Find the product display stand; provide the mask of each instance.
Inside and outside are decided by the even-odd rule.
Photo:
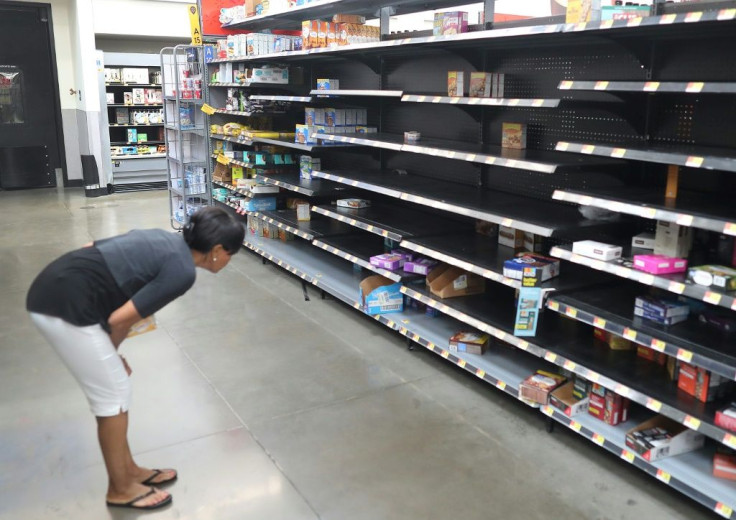
[[[105,119],[108,125],[112,181],[115,191],[135,191],[166,188],[166,178],[164,124],[160,59],[154,54],[120,53],[104,53],[104,77],[106,109]]]
[[[203,104],[207,86],[203,80],[203,59],[201,47],[179,45],[162,49],[161,54],[161,62],[167,155],[166,159],[167,165],[171,224],[176,229],[180,229],[186,222],[188,217],[199,208],[210,204],[210,187],[208,181],[208,140],[206,136],[206,116],[200,109]]]
[[[248,68],[266,64],[289,68],[294,81],[278,86],[239,85],[253,101],[291,104],[270,119],[272,132],[291,133],[312,109],[366,109],[367,126],[356,133],[335,126],[312,131],[316,144],[289,142],[289,137],[210,135],[212,143],[230,143],[228,163],[249,169],[253,183],[211,182],[222,194],[221,207],[232,209],[247,226],[245,247],[299,278],[305,288],[311,285],[404,336],[411,348],[418,344],[514,398],[539,409],[548,424],[561,424],[725,518],[736,518],[736,481],[714,476],[714,454],[736,446],[736,433],[720,423],[716,415],[736,397],[734,389],[704,402],[678,385],[676,370],[691,366],[736,381],[732,336],[695,315],[668,327],[634,315],[634,303],[641,295],[680,296],[719,314],[712,321],[727,328],[736,308],[736,293],[693,283],[684,275],[655,275],[633,268],[632,236],[652,230],[655,220],[700,230],[690,260],[706,263],[715,257],[717,246],[736,234],[734,163],[736,159],[735,69],[727,65],[736,33],[736,3],[657,4],[651,16],[570,24],[552,20],[474,26],[467,33],[440,35],[389,35],[387,7],[400,12],[460,5],[456,2],[396,1],[370,6],[381,15],[381,42],[210,59],[206,78],[227,63]],[[618,421],[575,411],[521,398],[524,381],[540,369],[592,384],[611,401],[630,402],[628,418]],[[516,248],[498,243],[494,225],[524,237],[525,247],[560,260],[560,274],[541,283],[541,309],[533,336],[518,336],[517,291],[522,285],[519,275],[505,268]],[[465,271],[449,285],[462,296],[442,297],[419,276],[373,264],[371,257],[399,248]],[[670,421],[705,444],[688,452],[659,459],[630,447],[634,428],[651,419]],[[299,30],[302,22],[336,13],[365,14],[365,2],[337,1],[314,3],[229,24],[241,29],[278,28]],[[506,91],[498,98],[447,95],[450,71],[504,74]],[[403,311],[370,315],[360,290],[361,281],[378,273],[403,296]],[[320,159],[319,165],[301,177],[298,163],[268,168],[237,155],[265,149]],[[622,260],[605,261],[573,253],[571,243],[587,239],[625,246]],[[456,350],[448,340],[459,332],[481,332],[492,338],[483,356]],[[209,99],[218,125],[257,116],[225,109],[225,90],[216,88]],[[526,149],[502,148],[505,124],[525,125]],[[279,187],[274,209],[260,210],[254,183]],[[353,197],[370,200],[368,208],[340,208],[335,201]],[[310,210],[310,221],[302,221],[288,205]],[[602,332],[626,346],[618,349],[600,339]],[[338,90],[322,90],[326,78],[339,80]],[[493,16],[493,1],[486,1],[487,19]]]

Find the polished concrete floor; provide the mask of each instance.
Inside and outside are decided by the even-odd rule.
[[[166,193],[160,192],[118,195],[86,200],[79,190],[0,192],[0,518],[14,520],[140,518],[208,520],[357,520],[410,519],[691,519],[712,517],[705,509],[564,429],[547,435],[540,415],[426,351],[409,352],[402,340],[379,324],[334,301],[305,300],[296,280],[249,253],[243,252],[219,275],[200,272],[194,288],[159,314],[159,330],[127,341],[121,348],[133,368],[134,401],[131,411],[131,446],[140,463],[156,467],[177,467],[181,478],[172,488],[174,504],[163,511],[145,514],[105,508],[106,477],[96,442],[94,419],[74,381],[36,331],[24,312],[25,292],[36,273],[57,256],[88,241],[139,227],[168,227]]]

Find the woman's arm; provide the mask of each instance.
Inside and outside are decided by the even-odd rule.
[[[131,326],[142,318],[131,299],[122,306],[114,311],[109,317],[108,321],[111,331],[110,336],[116,350],[128,334]]]

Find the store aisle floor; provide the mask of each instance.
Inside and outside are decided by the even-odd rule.
[[[541,415],[425,351],[409,351],[400,337],[334,300],[321,300],[313,287],[306,302],[298,281],[245,250],[218,276],[200,271],[194,289],[159,313],[159,330],[128,341],[121,347],[134,370],[130,441],[139,462],[154,467],[177,467],[181,478],[172,488],[173,506],[144,516],[159,519],[232,520],[535,519],[637,519],[658,520],[712,518],[703,508],[562,428],[548,436]],[[38,271],[55,257],[86,242],[138,227],[168,227],[166,193],[154,192],[85,199],[80,190],[0,192],[0,519],[21,520],[144,518],[139,513],[105,508],[106,477],[96,442],[95,423],[79,388],[30,322],[24,310],[25,291]]]

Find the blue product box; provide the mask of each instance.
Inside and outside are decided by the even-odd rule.
[[[277,206],[277,202],[276,197],[260,197],[256,198],[253,198],[248,201],[244,207],[245,211],[267,211],[276,210]]]
[[[365,278],[360,284],[360,290],[362,307],[365,312],[370,315],[384,314],[402,312],[404,307],[403,301],[404,295],[400,292],[401,285],[378,275]]]

